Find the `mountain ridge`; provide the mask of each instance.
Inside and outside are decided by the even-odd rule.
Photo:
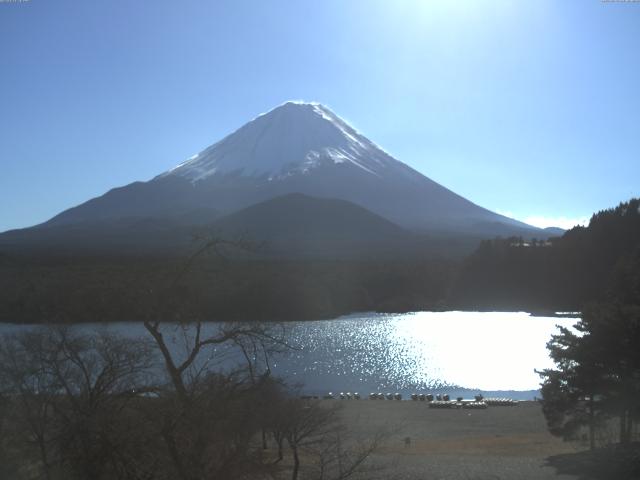
[[[293,193],[301,193],[312,197],[343,200],[357,205],[403,228],[415,232],[487,237],[517,235],[544,238],[549,235],[543,230],[495,213],[477,205],[437,183],[390,155],[326,107],[318,103],[287,102],[252,120],[187,160],[145,182],[136,182],[112,189],[103,195],[66,210],[34,228],[70,225],[89,222],[108,224],[126,218],[166,218],[168,225],[176,219],[187,218],[194,225],[210,223],[213,210],[219,218],[270,199]]]

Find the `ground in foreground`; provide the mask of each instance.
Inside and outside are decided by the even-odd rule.
[[[449,480],[522,479],[553,479],[568,480],[581,478],[575,475],[560,474],[547,460],[554,455],[571,454],[584,447],[563,442],[548,433],[540,405],[535,402],[522,402],[516,407],[490,407],[485,410],[452,409],[448,410],[428,408],[427,402],[401,401],[352,400],[334,401],[344,403],[342,414],[349,429],[362,435],[374,434],[378,429],[387,428],[394,432],[384,446],[375,456],[374,462],[390,466],[388,478],[401,479],[445,479]]]

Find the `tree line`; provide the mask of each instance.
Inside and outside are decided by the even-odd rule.
[[[193,265],[189,276],[177,287],[170,290],[166,280],[182,268],[184,258],[133,257],[27,258],[10,257],[0,262],[0,321],[20,323],[79,323],[141,320],[157,299],[157,292],[163,291],[162,302],[172,303],[176,308],[166,305],[164,312],[168,321],[178,315],[177,306],[187,303],[199,315],[212,320],[256,321],[261,320],[283,321],[330,318],[357,311],[410,311],[442,308],[454,270],[454,264],[448,260],[433,260],[399,261],[263,260],[209,257],[202,258]]]

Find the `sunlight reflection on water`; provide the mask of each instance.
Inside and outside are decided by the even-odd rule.
[[[545,348],[557,325],[570,326],[576,323],[577,318],[533,317],[523,312],[420,312],[405,314],[384,314],[368,313],[351,315],[332,320],[288,323],[290,342],[298,349],[273,359],[273,371],[291,382],[304,384],[303,390],[312,394],[319,394],[329,391],[358,391],[366,395],[371,391],[398,391],[406,394],[416,390],[465,389],[487,391],[508,390],[527,391],[539,389],[540,380],[534,370],[553,366]],[[107,328],[129,336],[146,335],[142,325],[133,323],[110,324]],[[0,333],[22,328],[0,324]],[[82,325],[83,329],[95,328],[95,325]],[[208,324],[208,328],[215,328],[215,324]]]
[[[536,390],[541,382],[534,370],[552,366],[545,347],[557,325],[572,326],[577,319],[535,317],[523,312],[419,312],[399,315],[365,314],[348,316],[331,321],[299,322],[292,327],[292,341],[302,349],[282,362],[279,369],[286,376],[301,376],[309,387],[322,385],[336,389],[387,390],[439,389],[455,386],[486,391],[499,390]]]

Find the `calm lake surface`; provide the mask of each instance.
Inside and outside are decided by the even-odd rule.
[[[536,396],[540,381],[534,370],[553,366],[545,346],[558,325],[570,327],[576,323],[577,318],[533,317],[523,312],[418,312],[406,314],[356,314],[328,320],[286,323],[290,342],[296,349],[273,358],[272,365],[273,374],[284,377],[292,384],[302,384],[301,392],[320,395],[327,392],[356,391],[366,395],[373,391],[410,393],[416,391],[448,393],[467,397],[476,392],[526,399]],[[87,332],[103,329],[132,337],[148,335],[140,323],[113,323],[106,326],[89,324],[73,327]],[[173,337],[174,347],[178,352],[184,339],[174,326],[166,325],[165,337]],[[16,332],[29,327],[0,324],[0,333]],[[227,354],[221,364],[229,367],[239,359]],[[217,324],[209,323],[207,329],[217,329]]]

